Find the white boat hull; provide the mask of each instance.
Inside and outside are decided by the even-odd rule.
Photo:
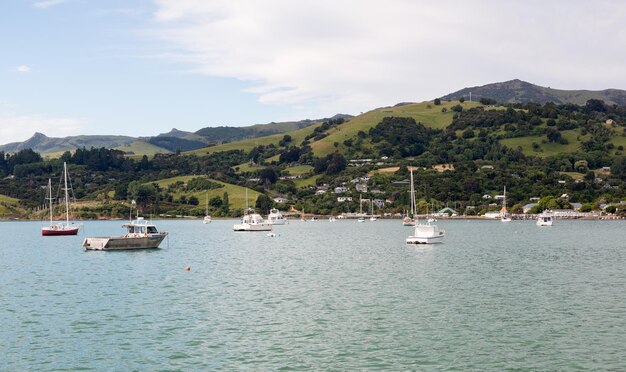
[[[414,235],[406,238],[406,244],[428,244],[441,243],[445,236],[445,231],[440,229],[435,225],[417,224],[415,228]]]
[[[272,229],[272,225],[268,223],[254,224],[243,223],[239,224],[235,224],[232,229],[235,231],[271,231]]]
[[[407,237],[406,242],[406,244],[432,244],[439,243],[443,242],[443,239],[445,235],[444,235],[439,236],[425,237],[411,236]]]
[[[286,224],[286,220],[285,219],[282,219],[278,220],[267,220],[267,223],[273,225],[284,225]]]

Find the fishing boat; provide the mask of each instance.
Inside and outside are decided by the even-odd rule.
[[[417,216],[417,212],[415,196],[413,176],[413,168],[409,166],[410,172],[410,209],[403,219],[403,226],[415,226],[415,222],[414,218]]]
[[[501,218],[501,222],[511,222],[511,218],[506,207],[506,185],[504,188],[503,201],[503,205],[500,211]]]
[[[142,217],[136,217],[136,219],[122,225],[128,231],[124,236],[102,237],[89,237],[84,239],[83,246],[86,250],[127,250],[154,249],[158,247],[168,234],[167,232],[159,232],[154,224],[150,223]]]
[[[543,214],[538,215],[536,223],[537,226],[553,226],[553,221],[554,219],[552,215],[547,213],[541,213]]]
[[[65,222],[53,222],[53,203],[51,179],[49,179],[48,186],[48,195],[49,204],[50,222],[49,226],[42,227],[41,232],[43,236],[58,236],[77,235],[80,228],[79,226],[69,222],[69,193],[67,167],[66,163],[64,161],[64,173],[63,177],[64,181],[65,207],[65,215],[66,219]]]
[[[205,215],[203,219],[203,223],[206,224],[210,224],[212,221],[212,219],[208,212],[208,193],[206,194],[205,207]]]
[[[241,220],[240,224],[233,224],[233,230],[236,231],[248,232],[261,231],[272,231],[272,225],[263,219],[261,215],[256,213],[253,209],[248,207],[248,190],[246,187],[246,208],[245,213]]]
[[[270,211],[266,220],[269,224],[276,225],[284,225],[286,222],[286,220],[277,208],[271,208]]]

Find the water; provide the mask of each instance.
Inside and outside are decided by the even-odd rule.
[[[0,222],[0,370],[197,370],[220,369],[284,370],[325,369],[344,370],[405,369],[497,370],[510,369],[551,370],[626,370],[626,263],[625,222],[615,221],[557,221],[554,227],[537,228],[532,222],[466,221],[439,221],[448,233],[444,244],[433,246],[406,246],[403,239],[412,231],[397,221],[356,222],[323,220],[276,227],[279,237],[272,238],[263,233],[232,233],[232,221],[215,221],[207,226],[198,221],[158,221],[158,227],[172,233],[159,250],[135,252],[84,252],[81,247],[82,237],[40,237],[38,222]],[[108,235],[121,233],[120,222],[86,222],[86,235]]]

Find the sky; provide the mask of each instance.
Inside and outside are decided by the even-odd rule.
[[[463,88],[514,79],[559,89],[626,89],[626,3],[619,1],[514,1],[332,0],[1,0],[0,5],[0,144],[26,140],[38,131],[52,137],[86,134],[105,134],[151,136],[174,129],[193,131],[209,126],[238,126],[277,121],[325,118],[338,113],[355,114],[402,102],[418,102],[432,99]]]

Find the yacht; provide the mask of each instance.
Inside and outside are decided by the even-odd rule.
[[[437,225],[429,224],[431,223],[422,224],[416,221],[414,235],[407,237],[406,244],[426,244],[441,243],[445,235],[445,230],[439,229]]]
[[[277,208],[272,208],[266,220],[269,224],[276,225],[284,225],[286,222],[286,220]]]
[[[373,199],[370,199],[370,216],[369,220],[372,222],[376,221],[377,219],[377,218],[373,213]]]
[[[359,208],[360,209],[358,217],[357,222],[365,222],[365,218],[362,211],[362,196],[360,193]]]
[[[416,204],[414,187],[413,176],[413,168],[409,166],[410,172],[410,210],[403,219],[403,226],[415,226],[415,221],[414,219],[417,214],[416,209]]]
[[[252,208],[247,208],[247,212],[242,218],[240,223],[233,226],[233,231],[272,231],[272,224],[264,220],[260,214],[255,213]]]
[[[206,224],[210,224],[212,221],[212,219],[208,212],[208,192],[206,196],[205,207],[205,216],[203,219],[203,223]]]
[[[159,244],[163,241],[168,234],[167,232],[159,232],[154,224],[148,222],[142,216],[137,218],[121,226],[127,229],[127,233],[123,236],[109,237],[89,237],[84,239],[83,246],[86,250],[125,250],[148,249],[158,248]]]
[[[537,226],[553,226],[553,216],[550,214],[543,213],[539,215],[538,215],[536,223]]]
[[[65,222],[53,222],[53,203],[51,179],[49,179],[48,186],[48,190],[49,196],[45,199],[49,199],[50,204],[49,212],[50,216],[50,222],[49,226],[42,227],[41,232],[43,236],[58,236],[77,235],[81,226],[79,226],[69,222],[69,194],[67,166],[64,161],[64,177],[63,175],[64,182],[65,210]]]

